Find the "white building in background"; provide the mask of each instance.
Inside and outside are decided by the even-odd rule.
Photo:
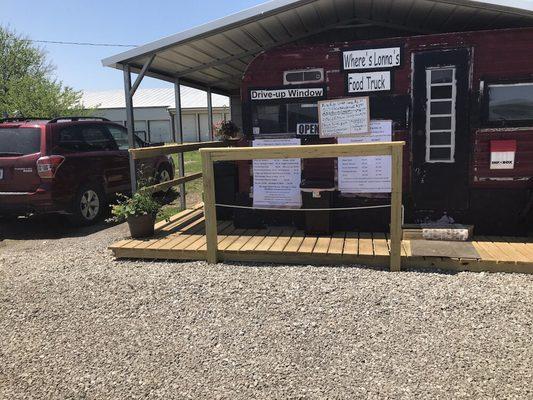
[[[133,98],[135,122],[135,130],[139,136],[149,142],[168,142],[172,141],[173,120],[175,116],[174,88],[167,88],[143,89],[139,87]],[[182,86],[181,90],[183,142],[211,141],[209,134],[207,104],[207,95],[204,91]],[[82,102],[85,108],[96,108],[94,116],[104,117],[118,123],[125,124],[126,119],[125,98],[123,90],[94,91],[83,91]],[[215,124],[223,119],[230,120],[229,98],[224,96],[212,94],[213,120]]]

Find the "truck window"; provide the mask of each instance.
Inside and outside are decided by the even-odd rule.
[[[318,123],[318,109],[316,101],[315,103],[299,103],[277,104],[252,104],[252,125],[254,134],[266,135],[271,134],[296,134],[297,130],[297,124],[306,123]]]
[[[514,83],[512,84],[489,84],[487,88],[486,100],[488,104],[488,109],[487,118],[489,123],[498,123],[503,126],[508,125],[516,126],[523,125],[533,125],[533,83]]]

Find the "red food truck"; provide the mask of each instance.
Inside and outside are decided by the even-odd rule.
[[[403,180],[405,223],[417,223],[447,219],[458,223],[474,225],[477,234],[522,235],[533,232],[533,58],[533,28],[442,34],[360,41],[282,46],[263,52],[250,63],[242,81],[243,130],[249,146],[252,139],[301,138],[302,144],[335,143],[335,139],[321,139],[318,135],[318,102],[327,99],[368,96],[371,120],[393,120],[393,140],[405,140]],[[389,217],[384,209],[332,212],[335,229],[387,230]],[[337,160],[304,160],[302,178],[309,182],[337,182]],[[331,208],[387,204],[389,194],[378,193],[344,195],[336,190],[330,201]],[[253,186],[253,174],[248,162],[239,163],[239,183],[240,201],[245,205]]]

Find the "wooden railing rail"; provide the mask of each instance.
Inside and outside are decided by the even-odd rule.
[[[203,173],[197,173],[186,175],[184,171],[183,153],[187,152],[196,151],[203,148],[223,147],[225,144],[219,141],[212,141],[210,142],[201,142],[181,144],[170,144],[168,145],[129,149],[130,157],[134,160],[139,160],[156,157],[162,155],[179,154],[178,177],[169,181],[149,186],[142,187],[140,190],[151,193],[168,190],[171,187],[180,185],[180,202],[182,208],[186,208],[185,189],[185,183],[191,181],[202,178]]]
[[[401,266],[401,244],[402,236],[401,219],[402,197],[402,152],[405,142],[383,142],[380,143],[340,144],[293,146],[228,148],[222,149],[205,148],[199,149],[201,154],[204,192],[204,211],[206,231],[207,253],[207,262],[212,263],[218,262],[217,224],[213,162],[218,161],[266,159],[307,158],[321,158],[390,155],[392,159],[391,172],[391,211],[390,234],[390,271],[399,271]]]

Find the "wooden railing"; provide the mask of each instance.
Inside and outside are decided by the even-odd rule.
[[[204,142],[180,144],[172,144],[161,146],[138,148],[129,150],[130,155],[133,160],[139,160],[157,157],[163,155],[179,154],[178,177],[172,180],[144,187],[139,189],[151,193],[165,191],[172,187],[181,185],[180,193],[181,199],[181,204],[182,208],[186,208],[185,191],[184,183],[202,178],[202,173],[196,173],[185,175],[183,157],[183,153],[195,151],[204,148],[224,147],[225,143],[218,141],[212,141],[210,142]]]
[[[204,148],[200,149],[202,164],[204,195],[204,212],[206,229],[207,261],[211,263],[216,263],[218,259],[217,226],[217,221],[215,199],[215,188],[213,163],[217,161],[229,161],[263,159],[310,158],[323,158],[390,155],[392,159],[392,171],[390,239],[390,270],[399,272],[401,265],[401,242],[402,236],[401,219],[402,197],[402,150],[405,142],[384,142],[382,143],[341,144],[294,146],[264,147],[229,148],[222,149]]]

